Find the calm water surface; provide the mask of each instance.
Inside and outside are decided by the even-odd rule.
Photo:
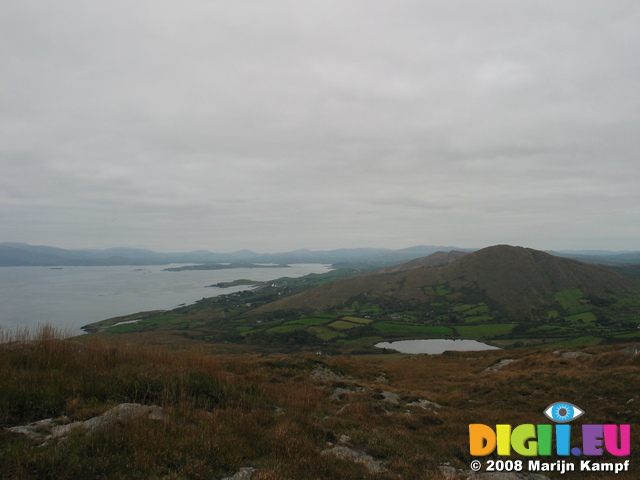
[[[499,349],[500,348],[486,344],[474,340],[462,339],[424,339],[420,340],[406,340],[391,342],[382,342],[375,345],[376,347],[393,349],[403,353],[418,354],[422,353],[431,354],[440,354],[447,350],[452,351],[475,351]]]
[[[331,269],[330,265],[312,264],[294,264],[287,268],[247,268],[172,272],[162,271],[166,268],[182,265],[69,267],[56,268],[46,267],[0,267],[0,328],[13,330],[17,327],[36,327],[40,324],[47,323],[82,333],[80,326],[116,316],[131,314],[142,311],[171,309],[182,304],[190,304],[203,298],[245,290],[247,285],[222,289],[206,286],[239,279],[268,280],[284,277],[297,277],[312,273],[324,273]]]

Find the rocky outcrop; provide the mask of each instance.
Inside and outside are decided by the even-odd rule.
[[[332,456],[339,459],[361,464],[371,473],[379,473],[388,471],[383,461],[376,460],[366,453],[357,451],[344,445],[339,445],[322,451],[320,455],[327,456]]]
[[[514,359],[503,359],[498,362],[485,369],[482,373],[489,373],[497,371],[514,361]]]
[[[251,478],[256,469],[252,467],[243,467],[237,472],[232,476],[226,477],[225,477],[221,480],[251,480]]]
[[[630,347],[625,348],[621,350],[618,351],[621,353],[627,356],[632,357],[640,353],[640,343],[636,343],[638,344],[633,345]]]
[[[582,357],[592,357],[595,355],[578,351],[566,351],[568,352],[564,352],[560,353],[560,356],[565,359],[576,359]]]
[[[338,402],[342,401],[345,397],[347,395],[351,393],[355,392],[355,390],[345,388],[341,388],[339,387],[334,389],[333,393],[330,395],[330,399],[334,401],[334,402]]]
[[[326,366],[322,366],[318,365],[311,373],[311,377],[317,380],[324,381],[356,382],[356,380],[352,378],[335,371]]]
[[[389,403],[393,405],[400,405],[400,397],[398,394],[388,391],[382,391],[381,395],[384,402]]]
[[[125,423],[141,417],[145,417],[152,420],[161,420],[165,418],[162,408],[158,406],[151,406],[134,403],[123,403],[97,416],[84,421],[71,422],[65,417],[55,419],[51,418],[42,420],[25,425],[7,428],[10,432],[24,435],[40,445],[45,445],[55,440],[62,440],[75,430],[82,429],[89,435],[119,423]]]
[[[439,413],[439,409],[442,408],[441,405],[435,402],[424,399],[418,399],[417,401],[408,403],[405,405],[408,407],[415,407],[430,411],[437,414]]]

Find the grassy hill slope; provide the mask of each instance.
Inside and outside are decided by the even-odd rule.
[[[173,349],[93,339],[82,341],[60,339],[47,328],[35,339],[0,343],[0,478],[25,479],[57,478],[162,479],[221,479],[247,466],[255,469],[251,480],[310,479],[442,480],[441,465],[469,471],[468,428],[469,423],[549,424],[542,411],[556,401],[569,401],[587,412],[574,423],[574,444],[579,444],[579,424],[639,424],[637,383],[640,356],[628,357],[617,351],[622,347],[592,347],[566,353],[568,349],[532,348],[510,352],[498,351],[458,353],[437,356],[335,357],[306,354],[284,355],[212,355],[205,349]],[[89,421],[126,402],[160,407],[161,416],[117,421],[98,431],[78,428],[47,442],[7,430],[50,417],[58,429]],[[640,458],[640,434],[632,427],[631,472],[594,474],[588,478],[628,480],[637,478]],[[496,372],[485,373],[485,369],[508,357],[514,361]],[[549,477],[570,480],[587,477],[571,473]],[[50,423],[40,423],[40,436],[50,435]],[[621,461],[607,454],[598,461]],[[526,459],[513,454],[510,460]]]
[[[315,310],[343,305],[358,297],[364,296],[371,301],[390,299],[428,304],[438,297],[437,287],[442,285],[451,290],[452,298],[462,298],[466,295],[484,296],[509,314],[528,313],[532,310],[557,304],[556,293],[579,288],[585,297],[611,298],[615,296],[640,294],[640,281],[623,276],[597,266],[565,258],[556,257],[543,252],[527,248],[499,245],[461,256],[443,266],[429,268],[428,263],[415,261],[395,267],[353,277],[313,288],[259,308],[254,314],[288,308]]]

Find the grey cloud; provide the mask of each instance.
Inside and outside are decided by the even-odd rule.
[[[636,2],[512,2],[501,0],[473,3],[438,1],[271,2],[147,1],[50,2],[34,1],[4,3],[0,29],[0,65],[4,73],[0,98],[0,197],[4,239],[73,247],[128,245],[174,250],[197,248],[275,250],[369,245],[403,247],[417,242],[473,246],[509,242],[544,248],[634,248],[640,222],[630,207],[637,201],[640,94],[638,65],[640,12]]]

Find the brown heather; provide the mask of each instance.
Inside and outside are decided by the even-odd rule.
[[[633,479],[638,477],[640,402],[637,391],[640,369],[640,359],[619,354],[620,346],[577,349],[592,354],[566,360],[549,348],[443,354],[431,356],[328,357],[308,354],[284,355],[213,355],[202,349],[113,343],[100,339],[64,339],[64,333],[45,326],[35,333],[23,332],[4,335],[0,350],[0,427],[11,427],[46,418],[57,418],[62,422],[90,419],[125,401],[162,406],[166,415],[161,422],[142,418],[90,435],[77,430],[64,441],[38,446],[22,436],[0,428],[0,479],[217,479],[231,475],[243,467],[255,467],[253,480],[318,479],[442,479],[438,466],[447,462],[456,468],[469,469],[468,428],[469,423],[497,424],[550,423],[541,412],[555,401],[570,401],[585,410],[585,423],[632,424],[632,472],[618,475],[570,474],[550,478]],[[341,437],[347,446],[384,462],[388,472],[371,473],[361,464],[320,454],[332,445],[340,445]],[[481,372],[504,357],[514,361],[495,373]],[[425,399],[441,405],[428,409],[407,405]],[[399,405],[385,400],[385,392],[398,395]],[[319,367],[333,374],[329,377],[313,376]],[[618,461],[606,454],[601,461]]]

